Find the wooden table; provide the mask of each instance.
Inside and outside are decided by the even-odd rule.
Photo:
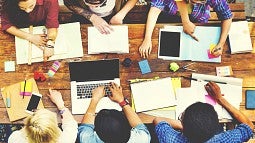
[[[130,88],[128,79],[141,78],[149,78],[157,76],[162,77],[170,77],[191,76],[191,72],[187,71],[179,72],[173,72],[169,71],[169,64],[173,61],[162,60],[157,58],[158,32],[159,28],[163,26],[162,24],[157,24],[152,37],[153,49],[151,54],[148,59],[151,69],[154,72],[148,74],[142,75],[139,69],[138,61],[142,60],[138,52],[138,48],[142,42],[145,29],[145,24],[129,24],[129,32],[130,54],[108,54],[108,58],[119,58],[121,62],[127,57],[131,58],[133,63],[129,69],[120,64],[120,68],[121,86],[122,86],[124,95],[130,99]],[[220,64],[212,63],[198,62],[190,67],[196,69],[198,73],[216,75],[215,71],[215,67],[220,66],[232,66],[235,77],[243,78],[243,99],[240,105],[240,110],[254,122],[255,122],[255,110],[245,110],[245,101],[244,94],[246,89],[255,89],[255,57],[254,53],[238,54],[230,55],[227,44],[224,45],[224,53],[222,56],[222,61]],[[0,32],[0,58],[1,62],[0,67],[0,88],[24,80],[26,74],[32,78],[34,71],[40,71],[46,73],[53,62],[47,62],[46,68],[43,67],[43,63],[33,63],[31,66],[27,65],[16,65],[16,71],[4,73],[4,62],[10,60],[16,61],[15,54],[15,50],[14,37],[1,31]],[[39,90],[42,95],[47,95],[49,87],[48,83],[51,82],[51,88],[59,90],[62,94],[66,106],[71,110],[70,85],[70,80],[68,66],[68,62],[77,59],[67,59],[61,60],[61,67],[50,81],[48,80],[44,82],[37,82]],[[88,43],[87,38],[87,25],[81,25],[82,42],[84,49],[84,56],[80,59],[85,60],[93,60],[105,58],[105,54],[97,55],[87,55],[87,48]],[[10,123],[2,97],[0,97],[0,123]],[[42,100],[45,107],[50,110],[58,112],[55,106],[47,96],[43,96]],[[255,47],[255,23],[249,23],[253,47]],[[190,87],[190,81],[186,80],[182,80],[182,87]],[[140,116],[144,122],[151,122],[151,118],[148,118],[141,113]],[[190,61],[175,61],[181,66],[192,62]],[[74,115],[75,118],[79,123],[84,115]],[[12,123],[24,123],[20,120]]]

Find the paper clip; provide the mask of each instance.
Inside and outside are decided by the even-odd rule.
[[[185,69],[184,70],[196,72],[196,70],[189,68],[188,67],[193,64],[194,64],[196,63],[192,63],[188,64],[184,66],[181,67],[181,69]]]

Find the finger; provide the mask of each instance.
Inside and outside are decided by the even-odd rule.
[[[53,91],[50,87],[49,90],[50,95]]]
[[[194,35],[192,34],[194,33],[190,34],[190,35],[194,40],[199,41],[197,37]]]

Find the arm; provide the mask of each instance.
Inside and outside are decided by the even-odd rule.
[[[156,24],[157,19],[161,11],[161,10],[155,7],[151,7],[149,11],[146,25],[145,37],[143,41],[141,47],[140,45],[139,50],[141,57],[145,58],[148,57],[151,52],[152,48],[152,43],[151,39],[154,28]]]
[[[129,105],[125,105],[124,107],[123,105],[123,110],[127,119],[128,119],[129,123],[131,127],[135,127],[140,124],[142,124],[142,122],[138,116],[135,112]],[[110,91],[112,92],[112,96],[109,96],[110,99],[115,102],[119,103],[123,101],[124,99],[124,97],[122,91],[122,87],[121,87],[114,83],[111,83],[111,87],[109,87]]]
[[[210,82],[205,85],[205,88],[209,95],[213,96],[219,104],[223,106],[235,119],[241,123],[247,124],[253,131],[254,127],[254,126],[252,122],[240,111],[233,106],[223,97],[222,96],[219,86],[215,83],[214,82]]]
[[[190,20],[188,14],[188,8],[187,3],[184,0],[176,2],[177,6],[179,10],[183,26],[183,31],[187,34],[191,36],[194,40],[198,41],[198,39],[193,34],[195,30],[195,26]]]
[[[124,17],[125,17],[130,10],[134,7],[138,0],[128,0],[127,2],[121,10],[115,15],[111,18],[110,23],[113,24],[122,24],[123,22]]]
[[[183,128],[182,123],[178,120],[176,120],[168,118],[160,117],[156,117],[153,121],[154,125],[156,125],[161,122],[164,121],[168,122],[173,128],[179,130],[183,130]]]
[[[230,28],[232,22],[232,18],[224,20],[223,20],[221,25],[222,25],[220,38],[218,43],[214,48],[212,51],[213,55],[218,56],[222,55],[223,50],[223,46],[226,41]],[[216,50],[217,49],[219,50]]]

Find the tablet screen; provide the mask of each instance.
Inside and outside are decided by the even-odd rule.
[[[160,44],[159,42],[160,46],[159,55],[162,56],[176,57],[180,57],[180,32],[161,31],[160,40]]]

